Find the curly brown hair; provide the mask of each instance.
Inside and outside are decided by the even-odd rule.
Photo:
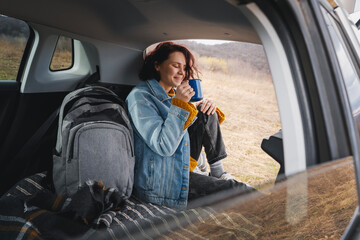
[[[169,42],[163,42],[159,43],[153,51],[152,51],[145,57],[143,66],[139,74],[139,78],[144,81],[151,79],[155,79],[159,81],[160,77],[159,73],[155,70],[155,63],[160,64],[168,59],[169,55],[174,52],[181,52],[184,54],[186,62],[185,71],[185,78],[183,79],[187,79],[194,78],[195,73],[197,76],[199,72],[195,64],[195,59],[193,55],[185,46],[168,41]]]

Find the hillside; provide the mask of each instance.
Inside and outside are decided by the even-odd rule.
[[[23,37],[28,38],[29,34],[29,29],[28,25],[24,22],[10,17],[5,16],[0,14],[0,35],[4,38]]]
[[[188,47],[196,56],[201,57],[213,57],[226,60],[226,61],[235,60],[240,63],[247,65],[251,65],[255,70],[265,73],[269,73],[269,70],[264,50],[262,45],[240,42],[234,42],[215,45],[207,45],[195,42],[196,41],[188,41],[184,40],[182,41],[175,41]]]

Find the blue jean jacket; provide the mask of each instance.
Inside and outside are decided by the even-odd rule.
[[[186,128],[184,131],[184,125],[189,116],[189,112],[183,109],[171,104],[172,99],[161,86],[157,80],[148,80],[135,87],[128,96],[126,100],[131,121],[134,129],[135,151],[135,167],[134,188],[133,193],[142,200],[156,204],[182,208],[186,207],[187,203],[189,183],[189,166],[190,152],[189,135]]]

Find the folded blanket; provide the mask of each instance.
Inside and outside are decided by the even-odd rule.
[[[97,224],[100,222],[93,220],[97,220],[101,214],[110,210],[119,209],[125,202],[120,193],[115,188],[106,188],[101,182],[87,181],[73,196],[66,198],[61,195],[57,195],[47,189],[43,189],[42,191],[36,193],[33,198],[26,201],[26,206],[33,206],[50,211],[56,212],[59,215],[65,216],[76,221],[82,221],[86,224]]]
[[[0,198],[0,239],[27,239],[28,235],[35,239],[66,239],[87,238],[100,239],[110,238],[113,236],[120,238],[128,236],[132,231],[136,235],[140,226],[138,222],[144,221],[146,225],[153,225],[151,218],[163,215],[174,214],[175,210],[165,207],[142,202],[133,197],[125,201],[115,189],[105,187],[100,183],[89,181],[74,195],[70,198],[66,198],[61,195],[57,195],[48,189],[45,181],[46,177],[46,173],[40,173],[24,179],[18,183]],[[160,232],[156,229],[153,234],[159,236]]]
[[[68,199],[51,192],[45,182],[46,174],[39,173],[22,180],[15,185],[4,195],[0,199],[0,239],[97,239],[154,239],[160,237],[168,239],[207,239],[231,238],[256,239],[257,234],[261,231],[260,220],[254,216],[245,216],[238,212],[220,212],[210,207],[202,207],[178,212],[170,208],[143,202],[133,196],[124,201],[119,199],[115,191],[104,188],[101,184],[89,182],[75,195]]]

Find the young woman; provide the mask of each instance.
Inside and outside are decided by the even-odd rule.
[[[206,99],[195,104],[189,103],[190,99],[195,93],[187,81],[197,73],[194,57],[188,49],[172,42],[162,42],[145,58],[144,64],[139,76],[144,82],[135,87],[127,97],[127,102],[130,118],[134,128],[136,164],[135,164],[134,195],[141,199],[152,203],[174,207],[186,207],[188,201],[229,188],[240,188],[246,191],[253,190],[243,183],[235,181],[232,176],[226,173],[223,169],[221,160],[227,156],[219,125],[224,119],[224,115],[212,101]],[[193,172],[203,146],[211,169],[211,176],[200,175]]]

